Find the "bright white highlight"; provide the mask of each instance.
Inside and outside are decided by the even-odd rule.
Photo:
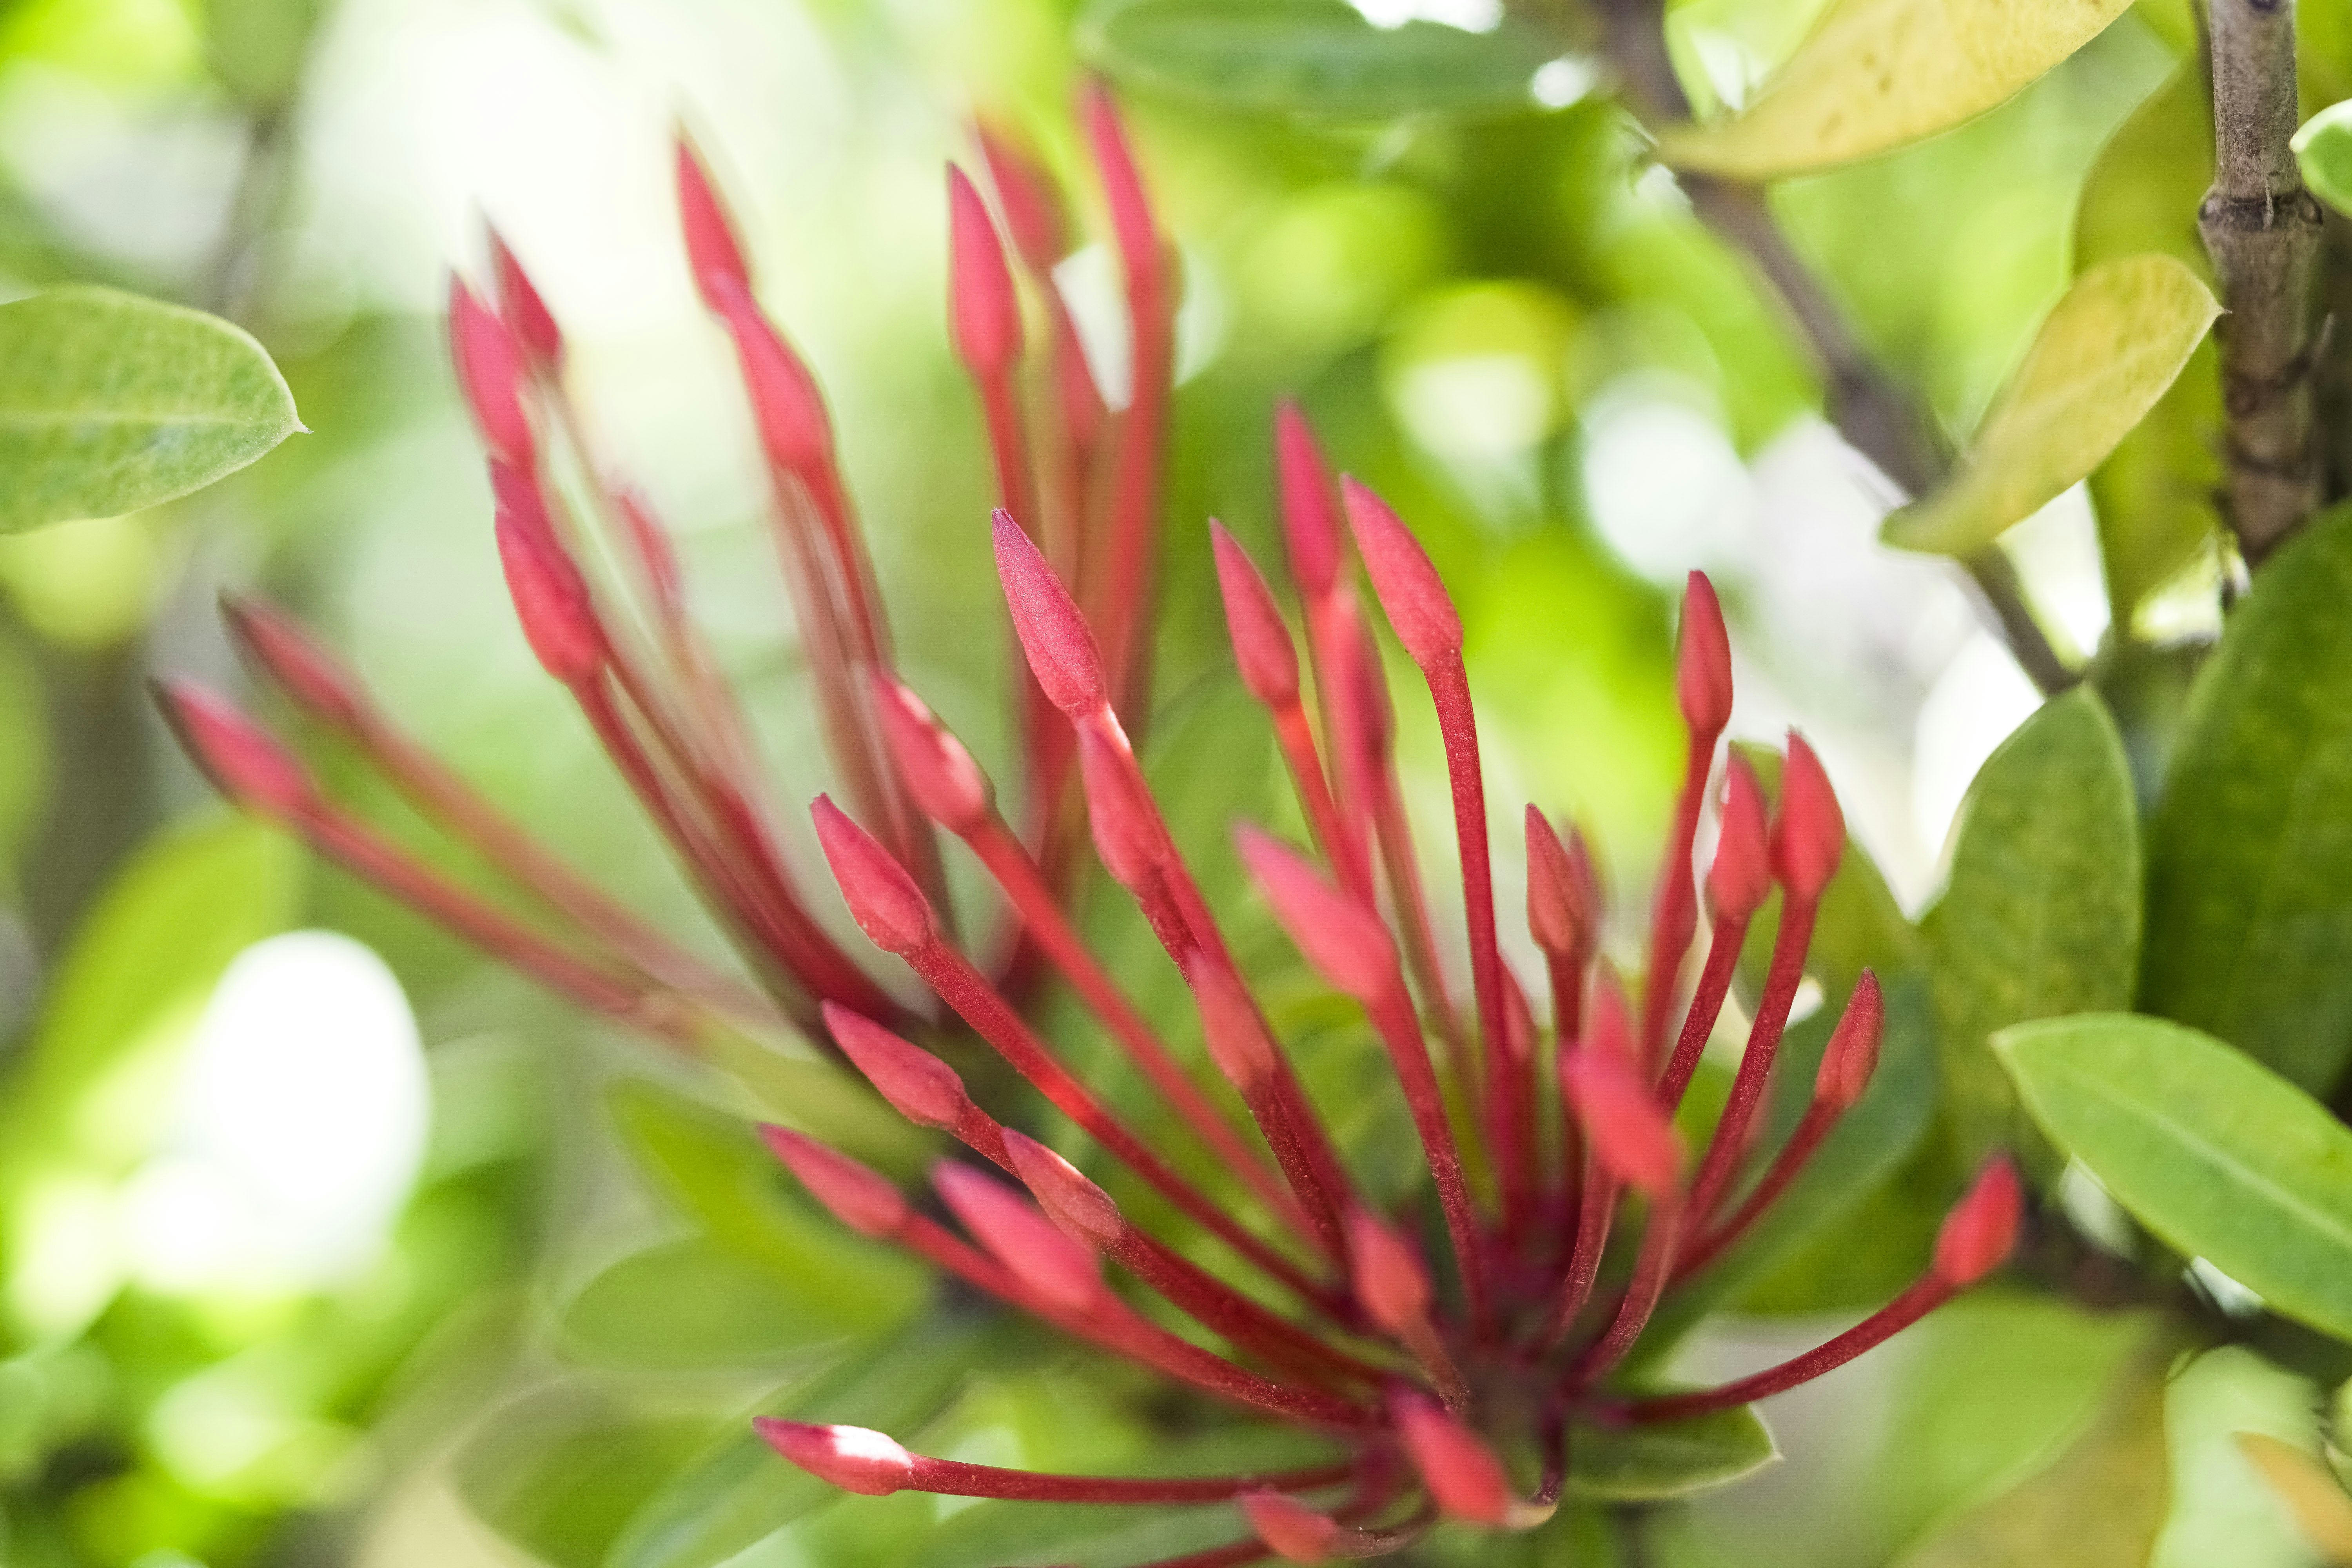
[[[1376,27],[1391,30],[1415,21],[1425,21],[1478,34],[1492,31],[1501,24],[1504,15],[1503,0],[1350,0],[1356,10]]]
[[[1913,817],[1922,843],[1931,848],[1945,845],[1972,780],[1994,750],[2041,704],[2042,697],[2002,645],[1988,630],[1977,629],[1938,678],[1920,708],[1916,733],[1913,791]]]

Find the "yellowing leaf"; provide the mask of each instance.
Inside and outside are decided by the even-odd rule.
[[[1896,547],[1956,555],[1972,553],[2081,480],[2111,453],[2171,384],[2221,310],[2212,295],[2189,268],[2171,257],[2147,254],[2110,261],[2084,272],[2044,321],[2021,364],[1987,414],[1961,466],[1941,488],[1887,520],[1883,537]]]
[[[1809,39],[1740,113],[1715,124],[1670,131],[1662,140],[1661,154],[1675,166],[1749,182],[1787,177],[1880,154],[1945,131],[2000,104],[2087,43],[2126,9],[2131,0],[1839,0]]]
[[[2265,1434],[2249,1431],[2237,1434],[2238,1447],[2260,1471],[2327,1563],[2352,1568],[2352,1498],[2325,1463],[2311,1452]]]

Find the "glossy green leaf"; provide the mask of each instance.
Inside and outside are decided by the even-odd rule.
[[[74,286],[0,306],[0,533],[74,518],[116,515],[162,502],[205,486],[252,462],[301,426],[287,385],[264,351],[244,331],[212,316],[108,289]]]
[[[564,1308],[559,1327],[566,1353],[602,1365],[629,1370],[688,1370],[735,1366],[771,1366],[878,1325],[854,1295],[846,1302],[824,1288],[793,1288],[779,1279],[773,1268],[705,1239],[666,1243],[624,1258],[591,1279]],[[916,1300],[911,1291],[897,1317],[914,1309]]]
[[[2133,784],[2119,734],[2100,699],[2085,687],[2049,700],[1995,752],[1980,770],[1965,802],[1947,891],[1926,923],[1947,1111],[1963,1166],[1972,1167],[1994,1146],[2014,1145],[2018,1128],[2014,1097],[1987,1043],[1994,1030],[2032,1019],[2128,1007],[2136,981],[2140,927],[2141,872]]]
[[[2210,1263],[2263,1297],[2277,1312],[2352,1340],[2352,1131],[2299,1089],[2243,1054],[2194,1029],[2139,1015],[2108,1014],[2042,1021],[2001,1032],[1993,1043],[2030,1112],[2055,1142],[2087,1166],[2116,1201],[2170,1246]]]
[[[460,1489],[476,1517],[551,1568],[598,1568],[615,1537],[653,1489],[709,1440],[710,1422],[689,1417],[644,1418],[562,1391],[525,1400],[493,1417],[467,1445],[455,1466]]]
[[[2146,254],[2103,263],[2082,273],[2042,323],[2024,359],[1985,416],[1958,471],[1937,490],[1889,518],[1882,532],[1887,542],[1902,548],[1962,556],[1983,547],[2095,470],[2171,385],[2221,310],[2209,289],[2189,268],[2168,255]]]
[[[1661,152],[1675,165],[1750,182],[1784,178],[1886,153],[1949,129],[2000,104],[2085,45],[2128,7],[2129,0],[2080,0],[2077,4],[2015,5],[1998,0],[1836,0],[1814,32],[1740,112],[1718,122],[1669,132]]]
[[[2197,681],[2149,837],[2147,927],[2138,1006],[2208,1031],[2249,1051],[2305,1089],[2325,1093],[2352,1059],[2352,507],[2340,507],[2315,521],[2266,563]]]
[[[2352,216],[2352,100],[2335,104],[2315,115],[2299,129],[2292,142],[2305,185],[2319,198],[2347,216]]]
[[[1672,1422],[1614,1427],[1577,1426],[1570,1434],[1570,1495],[1592,1501],[1644,1502],[1688,1497],[1742,1479],[1777,1460],[1780,1455],[1771,1435],[1752,1406],[1745,1405]]]
[[[1135,86],[1193,99],[1226,110],[1297,113],[1347,119],[1385,119],[1406,114],[1493,112],[1532,108],[1535,72],[1563,51],[1560,41],[1516,19],[1482,33],[1421,20],[1392,27],[1377,27],[1344,0],[1110,0],[1092,7],[1081,20],[1081,49],[1101,68]]]

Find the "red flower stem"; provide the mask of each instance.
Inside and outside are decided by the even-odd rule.
[[[1437,1392],[1448,1410],[1458,1417],[1465,1417],[1472,1405],[1472,1394],[1457,1364],[1440,1334],[1425,1315],[1402,1324],[1396,1336]]]
[[[1916,1281],[1885,1307],[1846,1331],[1800,1356],[1733,1383],[1712,1389],[1629,1402],[1614,1412],[1622,1419],[1638,1424],[1668,1421],[1733,1407],[1778,1394],[1825,1374],[1873,1349],[1950,1299],[1958,1289],[1932,1273]]]
[[[1802,972],[1818,902],[1791,896],[1785,900],[1768,977],[1729,1099],[1713,1134],[1692,1187],[1688,1214],[1694,1227],[1706,1227],[1724,1195],[1745,1148],[1749,1124],[1759,1110]]]
[[[1608,1329],[1575,1359],[1567,1379],[1574,1386],[1586,1388],[1604,1377],[1629,1352],[1647,1324],[1669,1280],[1680,1237],[1683,1217],[1679,1202],[1670,1200],[1654,1205],[1631,1278]]]
[[[1733,1213],[1706,1233],[1690,1237],[1675,1267],[1675,1279],[1696,1272],[1740,1237],[1794,1180],[1835,1125],[1841,1113],[1840,1109],[1817,1099],[1810,1104],[1799,1124],[1769,1169]]]
[[[1250,1491],[1302,1492],[1343,1484],[1357,1472],[1354,1461],[1265,1474],[1163,1479],[1102,1478],[1025,1471],[909,1455],[915,1470],[900,1489],[940,1495],[1044,1502],[1126,1505],[1224,1502]]]
[[[1671,1114],[1681,1104],[1717,1020],[1733,979],[1748,923],[1747,916],[1719,918],[1714,922],[1705,965],[1685,1015],[1676,1045],[1658,1086],[1659,1104]]]
[[[1560,1189],[1572,1194],[1578,1187],[1581,1133],[1571,1107],[1566,1101],[1558,1058],[1568,1051],[1581,1034],[1586,961],[1547,952],[1546,962],[1552,1003],[1554,1031],[1554,1070],[1549,1074],[1560,1132]]]
[[[1455,1142],[1424,1039],[1401,974],[1392,971],[1393,983],[1386,995],[1375,999],[1368,1009],[1376,1028],[1381,1036],[1404,1093],[1439,1195],[1475,1334],[1484,1336],[1494,1322],[1477,1223]]]
[[[1361,841],[1346,832],[1328,785],[1311,726],[1301,703],[1296,699],[1271,710],[1276,736],[1306,816],[1327,861],[1331,865],[1341,886],[1370,906],[1375,900],[1370,868],[1363,856]]]
[[[1693,858],[1696,832],[1719,731],[1692,731],[1685,778],[1670,837],[1660,869],[1645,972],[1640,1045],[1644,1058],[1654,1072],[1664,1054],[1667,1022],[1685,957],[1695,932],[1696,909]]]
[[[1467,1107],[1480,1105],[1478,1064],[1470,1052],[1444,984],[1410,827],[1404,815],[1391,762],[1373,776],[1372,814],[1406,963],[1421,989],[1446,1045],[1449,1068],[1457,1093]]]
[[[1023,414],[1009,367],[1005,372],[977,378],[998,480],[1001,506],[1019,521],[1038,517],[1038,500]]]
[[[1108,1250],[1116,1262],[1192,1318],[1235,1346],[1321,1385],[1349,1382],[1378,1384],[1390,1374],[1382,1369],[1336,1350],[1297,1325],[1264,1309],[1167,1247],[1129,1226]]]
[[[1340,831],[1349,846],[1349,856],[1369,879],[1371,868],[1371,831],[1375,766],[1367,740],[1367,724],[1349,691],[1347,673],[1356,658],[1351,590],[1339,579],[1329,592],[1307,596],[1304,605],[1308,658],[1329,760],[1329,776]]]
[[[906,956],[908,964],[1016,1070],[1056,1107],[1184,1212],[1255,1265],[1308,1300],[1337,1313],[1337,1299],[1327,1287],[1317,1285],[1163,1163],[1054,1058],[992,985],[962,955],[937,940]]]
[[[1143,732],[1151,652],[1148,631],[1154,619],[1144,612],[1157,543],[1160,453],[1172,377],[1172,321],[1161,285],[1167,264],[1164,256],[1140,267],[1130,257],[1128,287],[1132,350],[1131,400],[1116,423],[1111,457],[1108,544],[1102,591],[1090,621],[1106,638],[1107,673],[1120,712],[1133,731]]]
[[[1548,1350],[1560,1343],[1590,1300],[1612,1226],[1617,1192],[1615,1184],[1601,1170],[1597,1161],[1588,1155],[1581,1182],[1575,1238],[1565,1279],[1538,1342]]]
[[[1424,672],[1446,753],[1461,871],[1475,998],[1490,1100],[1490,1124],[1500,1129],[1512,1120],[1511,1098],[1519,1088],[1502,1068],[1506,1026],[1501,960],[1497,940],[1486,810],[1475,719],[1465,667],[1458,654],[1434,663]]]

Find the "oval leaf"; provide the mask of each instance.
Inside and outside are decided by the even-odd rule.
[[[1739,1480],[1778,1459],[1779,1450],[1768,1428],[1752,1406],[1744,1405],[1675,1421],[1621,1427],[1577,1426],[1571,1434],[1568,1489],[1572,1496],[1586,1500],[1635,1502],[1683,1498]]]
[[[1963,1164],[1972,1168],[1992,1147],[2015,1142],[2015,1098],[1986,1043],[1994,1030],[2032,1019],[2129,1007],[2136,977],[2140,931],[2140,867],[2133,785],[2122,741],[2103,703],[2085,687],[2048,701],[1991,755],[1970,787],[1946,893],[1927,921],[1934,1000],[1946,1098]]]
[[[252,462],[301,426],[288,386],[262,348],[242,330],[210,315],[104,289],[75,286],[0,306],[0,533],[76,518],[116,515],[167,500],[205,486]]]
[[[911,1296],[885,1309],[879,1321],[866,1303],[843,1300],[811,1284],[781,1281],[772,1267],[703,1239],[664,1243],[624,1258],[591,1279],[563,1309],[559,1331],[566,1353],[596,1365],[636,1372],[770,1366],[800,1359],[814,1348],[905,1319],[920,1302]]]
[[[1535,72],[1562,52],[1559,42],[1517,21],[1479,33],[1422,20],[1383,29],[1341,0],[1116,0],[1093,7],[1081,26],[1081,49],[1100,68],[1128,83],[1244,111],[1290,112],[1352,119],[1384,119],[1404,114],[1512,110],[1532,108]]]
[[[2315,1094],[2328,1090],[2352,1055],[2352,508],[2339,508],[2315,521],[2267,563],[2196,684],[2150,834],[2147,935],[2139,1006],[2193,1026],[2242,1047]]]
[[[2291,145],[2297,155],[2304,182],[2314,194],[2341,213],[2352,216],[2352,100],[2337,103],[2315,115],[2297,132]]]
[[[1996,1035],[1993,1044],[2031,1113],[2055,1142],[2082,1161],[2117,1201],[2171,1247],[2210,1261],[2284,1314],[2342,1338],[2352,1339],[2352,1133],[2314,1100],[2238,1050],[2189,1027],[2143,1016],[2109,1013],[2026,1024]]]
[[[1839,0],[1806,42],[1741,112],[1716,124],[1679,129],[1663,138],[1661,152],[1675,165],[1753,183],[1786,177],[1884,153],[1948,129],[2000,105],[2087,43],[2126,9],[2130,0],[2081,0],[2077,3],[2018,5],[2005,0]]]
[[[1887,542],[1902,548],[1962,556],[1975,552],[2084,479],[2108,456],[2171,384],[2221,310],[2210,292],[2189,268],[2171,257],[2147,253],[2102,264],[2082,273],[2043,322],[2021,365],[1986,416],[1959,469],[1937,491],[1888,519],[1883,532]]]

